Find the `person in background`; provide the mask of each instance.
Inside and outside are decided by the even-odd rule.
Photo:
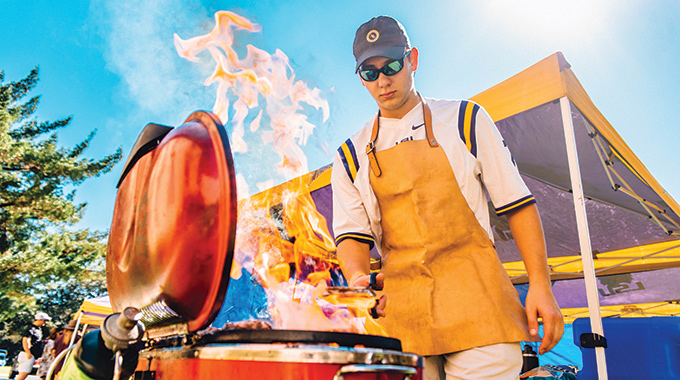
[[[59,327],[53,327],[50,331],[49,335],[45,341],[42,355],[39,367],[36,375],[42,379],[45,379],[49,368],[54,358],[52,354],[55,339],[62,333],[63,328]]]
[[[385,288],[375,313],[389,336],[400,339],[404,351],[424,355],[424,379],[517,379],[523,363],[520,341],[538,341],[538,319],[542,319],[544,331],[539,353],[548,352],[560,339],[564,330],[563,317],[552,293],[542,227],[534,198],[520,176],[508,147],[487,112],[472,101],[423,98],[415,89],[415,73],[420,63],[418,49],[412,46],[403,26],[393,17],[378,16],[361,25],[356,32],[353,47],[356,73],[378,106],[378,113],[338,149],[332,171],[333,221],[338,257],[350,287],[367,287],[370,282],[370,250],[375,244],[384,265],[374,280]],[[505,215],[529,275],[529,287],[525,310],[495,251],[486,196],[490,198],[498,215]],[[458,74],[442,69],[441,76]]]
[[[57,358],[58,355],[69,347],[73,336],[76,324],[76,320],[71,320],[67,325],[63,327],[63,333],[57,337],[55,341],[53,346],[52,353],[53,358]],[[64,358],[60,358],[62,359],[55,365],[54,374],[56,377],[63,366]],[[75,338],[74,344],[78,341],[78,337]]]
[[[44,334],[44,325],[51,319],[46,313],[40,312],[35,315],[34,322],[28,326],[22,335],[22,350],[19,355],[18,360],[19,362],[17,380],[24,380],[31,371],[36,359],[42,355],[43,351],[43,347],[42,343]]]

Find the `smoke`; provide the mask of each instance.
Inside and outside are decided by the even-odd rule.
[[[282,144],[281,135],[274,126],[281,125],[293,130],[299,126],[299,133],[286,132],[296,139],[298,144],[304,145],[315,126],[323,124],[328,117],[328,102],[319,103],[319,90],[307,88],[294,74],[285,54],[277,49],[273,54],[250,45],[262,45],[262,32],[237,34],[238,40],[234,47],[234,57],[250,62],[248,57],[255,57],[253,64],[263,65],[265,57],[268,63],[262,67],[283,67],[282,80],[286,86],[273,82],[277,89],[293,87],[290,91],[293,106],[282,106],[276,101],[283,96],[277,92],[268,97],[260,94],[250,101],[262,101],[262,107],[251,109],[252,105],[241,100],[230,99],[222,109],[212,109],[216,101],[215,92],[218,88],[218,101],[226,97],[217,80],[204,87],[205,80],[214,74],[215,66],[207,51],[191,60],[180,57],[174,43],[173,36],[191,37],[211,32],[215,25],[213,14],[197,0],[174,0],[142,1],[138,4],[130,1],[113,2],[102,0],[91,0],[89,22],[102,40],[102,51],[108,69],[120,78],[119,94],[112,94],[112,98],[127,99],[131,104],[129,113],[116,116],[116,124],[132,125],[133,129],[121,131],[126,139],[132,144],[136,133],[145,123],[152,122],[177,126],[196,109],[212,110],[220,115],[229,134],[238,178],[239,198],[250,195],[254,189],[260,190],[309,171],[304,148],[295,144]],[[287,122],[280,122],[274,114],[290,114]],[[279,71],[260,72],[256,70],[258,76],[268,77]]]
[[[92,0],[90,7],[90,16],[104,42],[103,51],[107,69],[121,77],[123,94],[139,107],[141,113],[150,113],[154,116],[165,115],[172,117],[169,121],[174,122],[179,118],[188,116],[192,110],[204,108],[211,103],[210,97],[199,84],[205,73],[197,73],[196,67],[189,69],[187,63],[176,55],[173,45],[173,34],[179,29],[187,27],[196,28],[196,20],[205,20],[210,14],[196,1],[165,0],[145,1],[118,1]]]

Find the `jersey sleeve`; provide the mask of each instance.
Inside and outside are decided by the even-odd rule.
[[[331,177],[331,181],[333,197],[333,227],[336,245],[346,239],[353,239],[360,242],[368,244],[372,248],[374,245],[374,239],[370,230],[370,222],[359,191],[354,183],[358,169],[358,165],[355,152],[353,152],[350,139],[350,144],[345,143],[339,148],[334,161]],[[354,159],[352,162],[352,155]]]
[[[474,107],[479,107],[474,118],[476,141],[475,153],[480,168],[481,178],[494,205],[497,215],[504,215],[511,212],[536,202],[520,175],[515,162],[509,149],[491,118],[483,108],[473,103]]]

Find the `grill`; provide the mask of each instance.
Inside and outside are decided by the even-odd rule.
[[[274,379],[289,380],[312,379],[405,379],[420,379],[422,364],[420,358],[415,355],[395,351],[371,348],[334,347],[309,344],[274,344],[241,343],[237,344],[209,344],[186,348],[150,350],[140,353],[140,359],[134,379],[156,379],[175,380],[191,378],[196,379]]]
[[[197,110],[181,126],[174,128],[152,124],[147,125],[136,141],[120,179],[107,251],[107,281],[113,310],[117,313],[130,306],[140,309],[146,329],[146,346],[140,353],[134,378],[155,380],[239,378],[256,379],[420,379],[422,375],[422,359],[416,355],[401,352],[400,340],[387,337],[340,332],[283,330],[205,330],[215,318],[225,298],[233,256],[236,225],[236,193],[233,161],[225,129],[214,115]]]

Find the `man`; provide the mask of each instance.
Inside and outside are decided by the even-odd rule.
[[[361,25],[356,33],[353,47],[357,71],[363,84],[376,101],[379,113],[338,149],[332,173],[334,201],[334,226],[338,257],[350,286],[368,286],[370,249],[375,244],[382,258],[383,268],[376,281],[385,285],[377,312],[388,335],[401,339],[404,350],[425,356],[425,379],[517,379],[522,365],[520,341],[538,340],[538,317],[542,318],[544,330],[540,353],[548,352],[560,339],[564,329],[562,316],[551,290],[543,232],[534,199],[520,177],[510,154],[493,122],[483,108],[473,102],[424,99],[415,91],[414,75],[419,63],[418,49],[412,46],[403,26],[392,17],[380,16]],[[524,309],[494,249],[485,188],[498,214],[507,216],[513,236],[529,273],[530,285]]]
[[[16,378],[18,380],[25,380],[31,371],[36,359],[42,355],[43,349],[42,343],[43,337],[43,326],[51,319],[46,313],[40,312],[35,315],[34,321],[24,332],[22,336],[22,350],[18,357],[18,374]]]

